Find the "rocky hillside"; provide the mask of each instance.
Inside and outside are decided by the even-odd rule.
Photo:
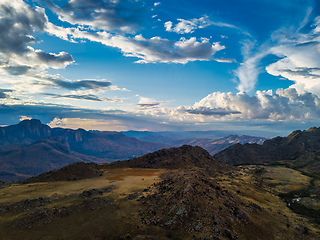
[[[254,144],[236,144],[219,153],[214,156],[219,162],[234,165],[249,164],[272,163],[279,163],[288,164],[292,167],[314,174],[320,174],[320,128],[313,127],[308,130],[301,131],[299,130],[293,132],[286,137],[278,137],[265,141],[262,145]]]
[[[198,167],[203,168],[212,168],[216,167],[222,169],[226,167],[217,162],[207,151],[202,148],[197,146],[183,145],[182,147],[166,149],[164,149],[151,153],[145,155],[137,158],[123,161],[119,161],[113,162],[106,164],[101,165],[107,168],[152,168],[159,169],[157,168],[174,169],[181,169]]]
[[[250,240],[291,239],[295,240],[318,239],[319,233],[318,225],[291,211],[287,206],[287,202],[282,200],[261,180],[260,167],[238,168],[224,166],[218,163],[201,147],[183,146],[181,147],[158,151],[132,160],[99,165],[80,163],[73,164],[56,171],[49,172],[28,180],[23,184],[3,185],[0,192],[0,239],[18,239],[21,235],[28,239],[111,239],[162,239],[166,240],[177,239],[195,239],[222,240],[235,239]]]

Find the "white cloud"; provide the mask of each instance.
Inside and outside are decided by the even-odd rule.
[[[61,7],[58,6],[53,3],[48,2],[49,7],[57,14],[60,20],[70,23],[73,25],[79,25],[86,26],[92,28],[96,30],[115,31],[119,31],[133,33],[140,28],[139,26],[141,13],[143,10],[143,2],[138,0],[133,2],[130,0],[113,1],[115,0],[96,1],[70,0],[67,4]]]
[[[200,28],[204,28],[210,25],[212,25],[212,23],[209,19],[208,16],[205,16],[198,19],[196,18],[194,18],[190,20],[178,19],[179,23],[177,23],[175,27],[171,27],[173,26],[171,21],[166,22],[165,25],[166,31],[171,32],[175,32],[179,34],[185,34],[195,32],[193,31]]]
[[[251,41],[245,41],[242,48],[243,62],[234,72],[239,81],[238,88],[239,91],[249,92],[253,90],[258,80],[259,74],[264,70],[261,65],[261,62],[263,58],[269,55],[274,55],[280,59],[265,67],[266,72],[274,76],[277,76],[285,78],[294,82],[291,88],[296,88],[299,93],[307,92],[311,92],[320,96],[320,34],[320,22],[319,17],[315,18],[313,25],[310,26],[314,28],[308,32],[310,33],[301,33],[300,30],[307,24],[310,13],[310,8],[308,10],[305,18],[297,29],[291,28],[283,28],[273,33],[270,39],[260,46],[256,47],[255,43]]]
[[[161,4],[161,2],[155,2],[154,5],[155,7]]]
[[[273,63],[266,67],[266,71],[270,74],[276,76],[281,76],[295,82],[291,87],[295,87],[300,93],[305,91],[314,93],[320,96],[320,53],[319,49],[320,45],[320,38],[317,33],[316,35],[319,22],[318,22],[316,17],[313,31],[308,34],[303,34],[298,32],[292,33],[284,30],[280,32],[275,33],[273,37],[282,44],[280,44],[271,48],[271,53],[281,58],[278,62]]]
[[[262,45],[255,51],[253,51],[256,47],[254,42],[248,40],[244,41],[241,50],[243,57],[243,61],[239,67],[234,72],[239,81],[237,88],[240,92],[249,92],[253,90],[258,80],[258,77],[263,68],[259,67],[261,59],[262,59],[270,53],[270,48],[268,44]]]
[[[118,120],[93,119],[83,118],[54,118],[51,122],[46,125],[50,126],[51,128],[60,127],[74,129],[83,128],[81,129],[92,130],[96,130],[98,129],[102,131],[120,131],[127,130],[124,123]]]
[[[245,93],[239,93],[235,94],[231,93],[224,93],[216,92],[209,95],[193,105],[192,107],[186,107],[182,109],[188,113],[205,115],[220,119],[222,118],[226,120],[237,119],[263,119],[273,121],[282,120],[280,121],[293,120],[302,120],[320,117],[320,101],[319,97],[311,93],[303,93],[299,94],[293,87],[288,89],[278,89],[274,94],[271,90],[267,91],[257,91],[255,95],[251,96]]]
[[[141,34],[133,37],[129,37],[121,35],[115,35],[104,31],[94,33],[81,30],[77,28],[62,28],[49,23],[47,26],[46,31],[50,34],[54,35],[62,39],[70,41],[75,41],[75,39],[86,39],[95,42],[99,42],[105,45],[120,49],[125,56],[130,57],[135,57],[139,59],[136,63],[155,63],[159,62],[164,63],[180,63],[184,64],[190,61],[206,61],[211,59],[216,52],[226,48],[217,42],[215,43],[210,43],[209,39],[203,38],[198,40],[194,37],[189,39],[181,38],[177,41],[171,41],[157,36],[149,39],[144,38]]]
[[[43,70],[49,68],[62,68],[74,62],[74,61],[71,55],[65,52],[55,53],[47,53],[42,50],[36,49],[30,46],[40,40],[34,37],[36,31],[43,32],[48,20],[48,19],[43,8],[38,7],[32,8],[27,4],[19,0],[5,0],[0,2],[0,54],[2,58],[0,61],[0,67],[3,73],[6,73],[14,75],[19,75],[24,74],[33,69]]]
[[[137,105],[138,106],[143,109],[146,110],[144,109],[151,108],[157,108],[162,107],[163,102],[164,103],[168,103],[168,101],[158,101],[153,98],[151,98],[143,97],[138,95],[136,96],[140,98],[140,99]]]
[[[212,25],[220,27],[224,27],[236,29],[241,31],[242,33],[250,36],[251,35],[247,33],[242,30],[236,26],[231,24],[220,22],[215,22],[211,20],[210,20],[208,16],[204,15],[204,16],[198,19],[194,18],[190,20],[181,19],[177,19],[178,22],[174,27],[172,21],[166,21],[164,25],[166,29],[166,31],[170,32],[174,32],[180,34],[186,34],[193,33],[195,30],[205,28]]]

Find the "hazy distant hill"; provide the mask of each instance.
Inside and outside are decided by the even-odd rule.
[[[143,141],[165,143],[172,147],[178,147],[184,145],[200,146],[206,150],[212,155],[213,155],[221,151],[234,144],[239,143],[243,144],[246,143],[253,143],[262,144],[267,138],[263,137],[259,137],[244,135],[239,136],[226,131],[217,130],[215,131],[197,131],[175,132],[161,132],[139,131],[127,131],[122,133],[127,136],[131,136]]]
[[[103,160],[91,156],[80,154],[71,150],[67,141],[61,137],[57,137],[53,138],[48,138],[37,141],[31,144],[13,144],[0,147],[0,180],[5,181],[16,181],[25,179],[54,169],[58,169],[69,164],[81,161],[88,162],[103,162]]]
[[[134,137],[142,141],[154,142],[167,143],[171,143],[177,141],[194,138],[207,138],[211,139],[223,137],[233,134],[232,132],[224,131],[220,130],[206,131],[194,131],[172,132],[168,131],[166,132],[162,132],[140,131],[134,131],[130,130],[132,131],[125,131],[121,133],[125,134],[125,135],[130,137]]]
[[[246,143],[254,143],[261,144],[267,139],[262,137],[247,136],[245,135],[241,136],[235,135],[231,135],[225,137],[213,139],[205,138],[198,138],[188,139],[172,142],[171,144],[175,146],[180,146],[186,144],[186,145],[199,146],[203,148],[208,151],[211,155],[213,155],[225,149],[234,144],[239,143],[243,144]]]
[[[299,130],[293,132],[286,137],[278,137],[265,141],[262,145],[254,144],[236,144],[213,156],[218,160],[223,163],[235,165],[246,164],[273,163],[279,163],[288,164],[296,169],[302,170],[311,173],[320,174],[320,128],[313,127],[308,130],[301,131]]]

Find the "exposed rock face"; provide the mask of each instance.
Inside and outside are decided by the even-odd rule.
[[[297,168],[311,173],[320,174],[320,164],[319,160],[320,154],[320,128],[313,127],[308,130],[302,131],[298,130],[293,132],[286,137],[278,137],[265,141],[262,145],[254,144],[236,144],[217,154],[214,157],[220,162],[232,165],[266,163],[277,163],[278,161],[285,160],[285,162]]]

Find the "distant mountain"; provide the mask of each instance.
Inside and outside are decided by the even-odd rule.
[[[134,137],[142,141],[153,142],[167,143],[168,144],[177,141],[194,138],[206,138],[213,139],[227,136],[232,134],[231,132],[219,130],[205,131],[194,131],[172,132],[169,131],[165,132],[161,132],[139,131],[134,131],[130,130],[132,131],[127,131],[121,132],[125,135],[130,137]]]
[[[239,143],[243,144],[248,143],[253,143],[262,144],[267,138],[263,137],[259,137],[244,135],[239,136],[226,131],[221,131],[218,130],[214,131],[197,131],[175,132],[161,132],[139,131],[131,131],[121,132],[126,135],[137,138],[137,139],[149,142],[153,142],[164,143],[172,147],[178,147],[184,145],[200,146],[206,150],[212,155],[213,155],[225,149],[234,144]]]
[[[131,137],[128,137],[123,134],[118,132],[104,131],[103,132],[87,131],[83,129],[71,130],[73,129],[55,128],[50,128],[49,126],[42,124],[39,120],[33,119],[31,120],[25,120],[16,125],[9,126],[0,128],[0,145],[17,144],[31,144],[38,140],[50,137],[63,137],[68,143],[71,150],[79,153],[102,158],[107,158],[111,160],[126,159],[145,154],[168,146],[164,144],[144,142]]]
[[[144,142],[132,137],[128,137],[123,134],[118,132],[96,131],[88,131],[81,129],[76,130],[60,128],[52,128],[43,124],[38,120],[33,119],[31,120],[25,120],[16,125],[4,127],[0,127],[0,180],[6,181],[21,180],[48,171],[53,170],[78,161],[93,162],[97,163],[128,159],[161,149],[167,147],[167,144]]]
[[[187,145],[198,146],[202,147],[210,153],[210,155],[213,155],[229,147],[234,144],[239,143],[243,144],[246,143],[254,143],[261,144],[267,139],[262,137],[247,136],[245,135],[241,136],[235,135],[231,135],[225,137],[213,139],[205,138],[198,138],[186,139],[173,142],[171,144],[175,146]]]
[[[233,165],[247,164],[278,163],[287,164],[294,168],[313,174],[320,174],[320,128],[313,127],[308,130],[301,131],[299,130],[293,132],[286,137],[278,137],[264,141],[263,145],[253,144],[236,144],[213,156],[220,162]]]
[[[37,141],[29,145],[25,144],[11,144],[0,147],[0,180],[9,182],[10,181],[16,181],[25,179],[54,169],[58,169],[62,167],[79,161],[90,162],[103,162],[103,160],[91,156],[80,154],[71,150],[67,141],[61,137],[56,137],[52,138],[48,138]]]

